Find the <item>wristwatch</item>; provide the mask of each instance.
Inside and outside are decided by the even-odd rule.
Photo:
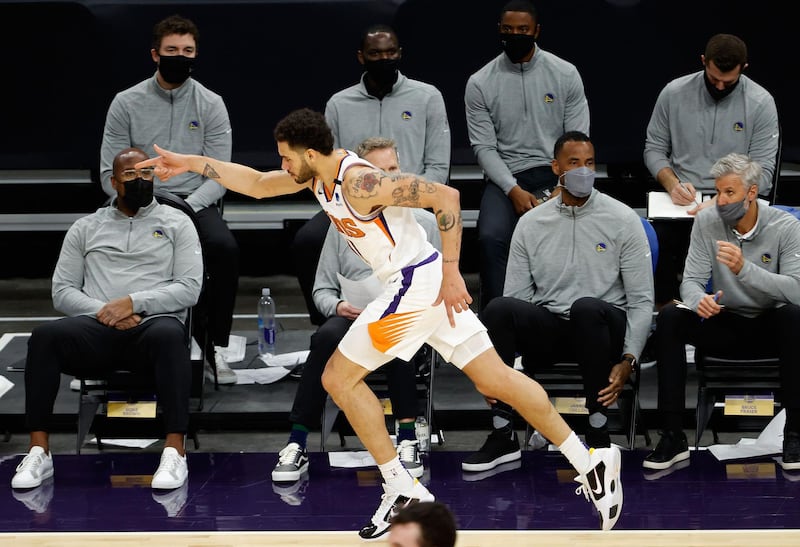
[[[628,362],[630,366],[632,371],[635,371],[635,366],[636,360],[633,356],[627,355],[623,355],[621,359],[621,361],[623,361]]]

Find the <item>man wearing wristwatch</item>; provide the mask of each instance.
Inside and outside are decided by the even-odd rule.
[[[556,140],[552,168],[559,181],[560,194],[519,219],[511,241],[503,296],[489,302],[482,317],[499,355],[507,365],[512,366],[516,355],[521,355],[523,367],[532,373],[540,366],[563,361],[577,361],[581,371],[590,425],[584,436],[587,446],[598,448],[610,446],[606,412],[617,400],[645,344],[652,320],[653,294],[651,250],[639,215],[628,206],[594,189],[595,148],[586,134],[572,130]],[[513,428],[513,409],[502,401],[492,401],[493,429],[482,449],[466,457],[461,466],[464,471],[484,471],[521,458],[519,442]]]

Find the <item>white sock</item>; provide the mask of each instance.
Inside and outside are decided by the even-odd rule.
[[[412,491],[414,484],[414,479],[404,467],[397,456],[387,463],[378,465],[381,474],[387,485],[396,491],[403,493]]]
[[[565,441],[558,447],[575,469],[582,475],[587,473],[590,469],[590,457],[588,449],[580,440],[573,430]]]

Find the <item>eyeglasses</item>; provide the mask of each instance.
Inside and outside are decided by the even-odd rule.
[[[147,167],[139,169],[127,169],[121,172],[119,177],[122,182],[128,182],[139,178],[150,181],[154,179],[155,173],[155,168],[151,167]]]

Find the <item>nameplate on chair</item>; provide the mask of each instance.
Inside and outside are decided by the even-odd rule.
[[[556,409],[560,414],[581,415],[588,415],[588,410],[585,405],[585,397],[554,397],[553,402]]]
[[[745,395],[726,395],[724,407],[724,415],[737,416],[774,416],[774,399],[773,395]]]
[[[726,464],[726,476],[728,480],[776,479],[776,467],[774,463],[769,463],[763,462],[761,463],[737,464]]]
[[[385,416],[393,415],[392,408],[391,400],[388,398],[384,398],[380,400],[383,410]]]
[[[106,415],[110,418],[156,418],[156,408],[157,404],[155,400],[132,401],[124,400],[117,401],[109,400],[107,404],[107,410]]]

